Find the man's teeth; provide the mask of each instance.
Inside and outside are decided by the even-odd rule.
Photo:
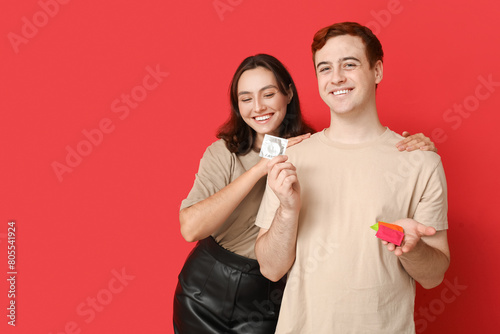
[[[347,94],[350,90],[351,89],[347,89],[345,90],[341,90],[333,92],[334,95]]]
[[[254,118],[258,121],[263,121],[268,119],[272,116],[268,115],[263,116],[256,117]]]

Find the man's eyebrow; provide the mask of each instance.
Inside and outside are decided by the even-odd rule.
[[[263,91],[270,88],[274,88],[278,89],[279,88],[272,84],[265,86],[260,89],[259,88],[259,92]],[[242,91],[238,93],[238,96],[247,94],[251,94],[251,92],[247,91]]]
[[[340,63],[344,61],[351,60],[357,61],[358,62],[362,62],[359,59],[353,56],[347,56],[349,57],[344,57],[339,59],[338,62]],[[327,61],[322,61],[317,64],[316,68],[318,68],[323,65],[329,65],[332,63]]]
[[[321,62],[319,62],[316,66],[316,68],[318,68],[323,65],[327,65],[331,64],[331,62],[323,61]]]
[[[358,58],[351,56],[347,57],[346,57],[339,59],[339,63],[340,62],[348,60],[354,60],[358,62],[361,62]]]

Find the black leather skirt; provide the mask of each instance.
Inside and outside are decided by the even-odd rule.
[[[274,333],[275,330],[285,283],[285,277],[277,282],[272,282],[261,275],[258,261],[238,255],[219,246],[211,236],[199,242],[189,255],[179,276],[174,299],[174,311],[173,318],[175,334],[198,334],[211,333],[216,334],[233,333],[257,333],[261,334]]]

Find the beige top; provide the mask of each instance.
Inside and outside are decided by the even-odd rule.
[[[191,206],[209,197],[222,189],[256,164],[260,159],[258,152],[252,151],[245,155],[239,155],[229,152],[223,140],[218,140],[208,147],[201,160],[198,172],[195,177],[194,184],[187,198],[181,202],[181,209]],[[259,181],[219,229],[212,234],[216,241],[223,247],[235,253],[249,258],[256,259],[254,251],[255,242],[259,229],[254,223],[265,188],[266,178],[264,177]]]
[[[446,183],[440,157],[432,152],[399,152],[394,146],[402,137],[388,129],[374,141],[357,145],[338,144],[331,141],[321,132],[287,151],[290,161],[296,166],[301,188],[302,209],[300,213],[295,262],[290,270],[285,290],[276,333],[343,333],[415,333],[414,318],[415,281],[406,272],[395,255],[387,250],[370,227],[378,221],[392,222],[398,219],[409,217],[439,230],[447,229],[447,196]],[[268,188],[265,193],[256,223],[260,227],[269,228],[279,203],[273,192]]]

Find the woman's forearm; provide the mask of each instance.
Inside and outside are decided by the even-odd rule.
[[[179,216],[181,228],[181,233],[186,241],[191,242],[197,241],[208,237],[220,227],[248,194],[259,180],[266,175],[266,160],[262,160],[218,192],[207,198],[191,206],[181,210]]]

